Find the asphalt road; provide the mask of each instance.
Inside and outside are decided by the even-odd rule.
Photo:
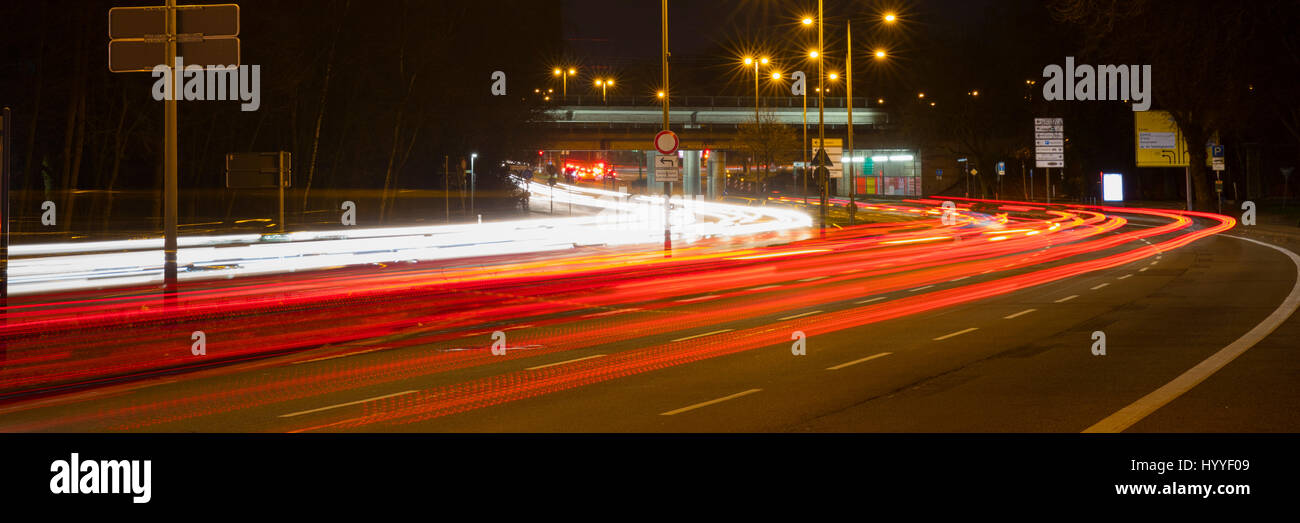
[[[450,332],[417,329],[232,365],[6,402],[0,406],[0,431],[75,431],[248,432],[260,431],[465,432],[1082,432],[1167,385],[1243,336],[1277,311],[1296,286],[1297,264],[1278,250],[1222,234],[1119,265],[953,304],[944,299],[1013,277],[1136,249],[1176,236],[1170,233],[1028,266],[1002,267],[910,288],[887,285],[881,275],[829,264],[764,279],[763,285],[741,284],[725,292],[662,284],[654,298],[634,303],[485,323]],[[1126,430],[1162,432],[1293,432],[1300,428],[1300,394],[1295,387],[1300,318],[1292,316],[1238,358],[1140,418]],[[1161,224],[1147,216],[1127,216],[1130,222],[1107,236]],[[909,307],[918,312],[861,323],[860,318]],[[493,330],[504,332],[506,355],[492,358]],[[806,355],[791,353],[795,330],[806,335]],[[475,353],[472,363],[446,363],[447,353]],[[1105,333],[1106,355],[1093,355],[1095,332]]]

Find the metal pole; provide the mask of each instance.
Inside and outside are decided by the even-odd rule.
[[[808,202],[808,150],[810,145],[808,141],[807,112],[807,84],[805,75],[803,94],[803,140],[802,144],[803,154],[803,193],[805,206]]]
[[[444,200],[445,214],[447,223],[450,223],[449,202],[450,185],[449,184],[449,156],[444,154]]]
[[[854,157],[853,150],[853,124],[852,65],[851,22],[846,22],[846,51],[847,115],[847,150],[849,154],[849,162],[844,166],[848,169],[847,178],[849,186],[849,224],[854,226],[856,206],[855,200],[856,192],[853,164]]]
[[[662,71],[664,95],[663,102],[663,130],[669,130],[670,124],[669,112],[671,91],[669,87],[668,44],[668,0],[661,0],[661,36],[662,58]],[[664,243],[665,257],[671,257],[670,212],[671,182],[664,182]]]
[[[1187,207],[1185,208],[1189,211],[1194,210],[1192,188],[1192,181],[1190,173],[1190,166],[1185,167],[1186,195]]]
[[[8,282],[8,267],[10,236],[10,213],[9,196],[11,174],[12,122],[11,108],[5,106],[0,112],[0,159],[0,308],[7,307]],[[0,322],[6,321],[7,313],[0,313]],[[4,350],[0,349],[0,361],[3,361]]]
[[[759,73],[759,60],[755,58],[754,65],[755,93],[755,121],[757,126],[759,123],[759,81],[758,77]]]
[[[476,174],[475,168],[476,158],[476,153],[471,155],[471,167],[470,174],[471,178],[470,205],[470,214],[474,215],[476,210],[475,205]]]
[[[818,51],[819,55],[818,64],[818,80],[819,139],[820,149],[825,149],[824,106],[824,58],[825,54],[824,41],[823,0],[818,0]],[[819,228],[824,237],[827,218],[828,194],[828,175],[823,175],[820,167],[817,172],[820,184],[820,215]]]
[[[1050,181],[1051,177],[1051,168],[1045,168],[1045,193],[1046,203],[1049,204],[1051,203],[1051,185]]]
[[[166,54],[167,66],[171,71],[172,84],[168,90],[172,93],[165,102],[164,179],[164,292],[168,303],[175,301],[178,279],[177,274],[178,180],[178,109],[177,98],[181,95],[177,92],[178,76],[182,73],[175,68],[177,49],[176,0],[166,0]]]
[[[285,234],[284,199],[284,195],[287,178],[286,159],[286,153],[280,151],[279,156],[279,168],[278,173],[279,177],[278,190],[278,228],[279,234]]]

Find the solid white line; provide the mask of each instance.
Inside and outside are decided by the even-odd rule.
[[[1225,235],[1229,237],[1254,243],[1274,249],[1288,256],[1297,267],[1297,281],[1290,293],[1273,313],[1241,337],[1163,386],[1084,430],[1085,433],[1117,433],[1125,430],[1194,387],[1222,368],[1269,335],[1294,314],[1300,306],[1300,256],[1284,248],[1247,238]]]
[[[1107,281],[1091,288],[1090,290],[1098,290],[1110,285]]]
[[[735,329],[724,329],[706,333],[685,337],[677,339],[671,340],[671,342],[678,342],[722,333],[733,331]]]
[[[821,310],[815,310],[817,311],[812,311],[800,314],[779,318],[778,321],[783,321],[807,316],[817,314],[824,312]]]
[[[799,282],[808,282],[820,280],[826,278],[826,276],[815,276],[817,277],[813,277],[797,280]]]
[[[707,300],[717,298],[721,295],[707,295],[693,298],[675,300],[675,302],[682,303],[686,303]]]
[[[348,353],[329,356],[294,362],[291,364],[295,365],[328,360],[358,355],[388,349],[391,347],[379,347],[376,348]]]
[[[399,396],[419,392],[416,390],[409,390],[407,391],[356,401],[328,406],[320,408],[280,415],[280,419],[329,410],[337,408],[360,404],[387,398]]]
[[[860,363],[886,356],[891,355],[891,352],[884,352],[871,356],[848,362],[827,368],[827,370],[837,370]]]
[[[1131,274],[1127,274],[1118,278],[1119,280],[1123,280],[1133,276],[1133,274],[1129,273]]]
[[[564,361],[541,365],[527,368],[526,370],[536,370],[565,364],[575,362],[591,359],[597,358],[605,356],[604,354],[598,354],[596,355],[588,356]]]
[[[662,416],[670,416],[696,409],[719,403],[744,396],[761,391],[763,389],[750,389],[745,391],[720,398],[665,412],[661,413]]]
[[[1010,320],[1036,311],[1036,308],[1031,308],[1014,314],[1012,314],[1004,317],[1004,319]]]
[[[1078,297],[1078,295],[1072,295],[1056,300],[1055,299],[1055,303],[1062,303],[1073,299]]]
[[[973,327],[935,338],[931,341],[940,341],[971,332],[978,330],[978,328]]]
[[[918,288],[910,289],[909,292],[916,292],[927,289],[935,286],[933,285],[929,285],[921,287]]]
[[[876,298],[872,298],[864,300],[853,302],[856,304],[864,304],[882,300],[886,299],[886,297],[874,297]]]

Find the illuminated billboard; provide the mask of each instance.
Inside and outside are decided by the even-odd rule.
[[[1118,173],[1106,173],[1102,175],[1103,196],[1103,200],[1109,202],[1123,201],[1123,175]]]

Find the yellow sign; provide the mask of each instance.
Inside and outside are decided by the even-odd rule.
[[[1137,167],[1187,167],[1189,163],[1186,141],[1171,115],[1165,111],[1138,111],[1133,113],[1135,117],[1135,154]],[[1206,148],[1206,165],[1210,166],[1209,144]],[[1216,132],[1212,143],[1218,143],[1218,136]]]

